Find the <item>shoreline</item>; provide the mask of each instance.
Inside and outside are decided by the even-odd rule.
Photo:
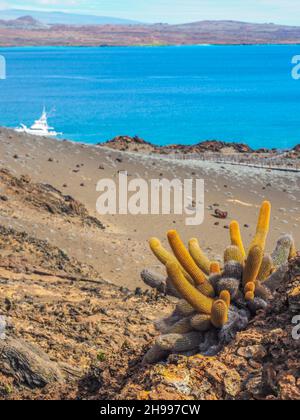
[[[0,45],[0,49],[14,49],[22,48],[26,49],[51,48],[79,48],[83,49],[92,48],[94,49],[99,48],[180,48],[203,47],[252,47],[287,46],[293,46],[297,47],[300,46],[300,41],[297,43],[285,43],[287,42],[279,43],[223,43],[193,44],[160,44],[162,45],[153,44],[137,45],[139,44],[125,45],[66,45]]]
[[[209,155],[212,153],[218,153],[222,156],[230,155],[239,156],[242,158],[248,153],[259,160],[262,156],[269,155],[275,158],[275,156],[279,156],[296,151],[298,152],[300,148],[300,144],[298,143],[291,147],[282,149],[274,147],[270,148],[265,148],[253,149],[249,144],[238,141],[214,140],[203,140],[193,143],[186,144],[176,143],[171,143],[163,145],[158,145],[137,136],[133,137],[125,135],[120,135],[108,140],[95,143],[86,143],[80,140],[78,141],[67,138],[51,137],[46,137],[54,140],[58,142],[68,142],[77,145],[81,145],[95,148],[104,147],[121,151],[127,151],[122,149],[122,144],[118,145],[118,142],[125,140],[132,147],[140,148],[140,146],[150,146],[154,151],[148,155],[153,156],[157,155],[160,150],[162,152],[160,157],[169,156],[167,155],[173,156],[182,151],[181,155],[190,155],[189,150],[209,144],[209,145],[222,146],[219,152],[215,152],[209,149],[198,152],[199,156]],[[222,149],[237,147],[234,153],[222,153]],[[0,125],[0,132],[2,129],[15,132],[14,128]],[[237,150],[239,147],[243,147],[249,150],[246,152],[241,152]],[[134,151],[137,155],[141,153],[148,154],[141,150]]]
[[[275,147],[267,148],[252,148],[248,143],[241,141],[235,140],[205,139],[186,144],[180,143],[176,143],[172,142],[164,144],[157,144],[147,140],[145,140],[138,136],[122,135],[117,135],[111,139],[107,140],[99,141],[96,143],[86,143],[82,140],[75,140],[68,138],[62,137],[64,138],[55,137],[54,140],[61,142],[65,142],[65,141],[77,144],[85,145],[93,147],[101,147],[112,142],[116,139],[125,139],[127,138],[133,140],[136,138],[142,140],[146,144],[158,149],[171,148],[179,148],[188,149],[208,142],[212,143],[228,145],[242,145],[250,149],[252,154],[259,153],[263,153],[260,151],[264,149],[271,153],[278,153],[280,154],[292,151],[300,145],[300,143],[295,143],[293,146],[285,148],[279,148]],[[0,130],[3,129],[15,131],[15,127],[9,127],[4,125],[0,125]]]

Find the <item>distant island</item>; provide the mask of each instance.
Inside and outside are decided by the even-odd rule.
[[[124,25],[139,24],[143,23],[133,20],[120,18],[108,16],[103,16],[84,14],[56,11],[39,11],[35,10],[13,9],[8,9],[4,10],[0,10],[0,20],[7,20],[5,21],[14,20],[26,16],[30,16],[34,19],[44,24],[53,24],[76,25],[95,25],[112,24],[117,25],[121,24]]]
[[[29,14],[12,19],[6,19],[10,16],[0,11],[0,46],[129,46],[156,46],[209,44],[226,45],[280,44],[300,44],[300,26],[287,26],[272,24],[257,24],[233,21],[205,21],[175,25],[161,23],[155,24],[140,24],[134,21],[124,21],[112,18],[105,18],[89,19],[85,17],[75,19],[73,15],[51,15],[48,20],[42,15],[40,20]]]

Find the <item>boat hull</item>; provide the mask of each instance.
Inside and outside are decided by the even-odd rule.
[[[15,131],[19,133],[23,133],[36,136],[43,137],[55,137],[59,135],[59,133],[53,132],[48,132],[36,131],[28,129],[15,129]]]

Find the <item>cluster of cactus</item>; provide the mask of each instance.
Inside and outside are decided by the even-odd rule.
[[[280,238],[272,255],[265,254],[265,247],[270,224],[271,204],[266,200],[261,206],[255,235],[247,253],[244,246],[238,221],[232,221],[230,225],[230,238],[231,244],[225,250],[223,264],[210,260],[201,249],[198,240],[194,238],[190,240],[187,248],[182,241],[178,233],[174,230],[169,231],[167,235],[169,243],[173,253],[165,249],[157,238],[151,238],[149,242],[152,252],[166,268],[167,278],[145,269],[141,274],[143,281],[149,286],[163,293],[173,296],[179,299],[174,312],[168,317],[160,320],[155,323],[156,328],[161,334],[144,358],[144,363],[153,363],[163,359],[172,353],[189,355],[199,353],[211,355],[219,351],[222,346],[230,341],[237,332],[245,328],[251,318],[258,310],[265,309],[272,299],[272,284],[282,280],[288,260],[297,255],[293,239],[289,234]]]

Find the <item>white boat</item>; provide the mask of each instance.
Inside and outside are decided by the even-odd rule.
[[[55,131],[54,128],[49,126],[48,123],[48,115],[44,107],[41,117],[37,120],[34,123],[31,127],[27,127],[27,126],[23,124],[19,127],[15,129],[16,132],[29,134],[37,136],[50,137],[55,137],[62,134]]]

